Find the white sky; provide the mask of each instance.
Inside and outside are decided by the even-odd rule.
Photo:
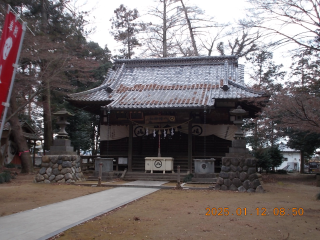
[[[91,9],[92,7],[96,8],[92,11],[93,20],[91,25],[96,27],[95,33],[90,36],[89,40],[96,42],[98,42],[101,47],[103,47],[107,44],[108,48],[114,53],[114,49],[121,45],[115,41],[109,32],[111,28],[111,24],[110,20],[114,14],[114,10],[123,4],[129,8],[132,9],[136,8],[139,12],[141,16],[146,13],[149,6],[156,6],[157,4],[155,0],[131,0],[109,1],[104,0],[92,1],[88,0],[85,8]],[[187,0],[188,5],[194,6],[195,5],[204,10],[206,15],[213,17],[215,21],[222,22],[232,22],[236,20],[236,19],[245,18],[245,12],[244,10],[245,6],[248,6],[245,0],[226,0],[222,1],[210,0]]]

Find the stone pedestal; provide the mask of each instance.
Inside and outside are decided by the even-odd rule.
[[[53,144],[54,145],[50,147],[50,151],[49,151],[48,155],[58,155],[62,154],[69,155],[76,155],[76,152],[74,152],[74,148],[71,145],[71,141],[68,139],[55,139]]]
[[[216,190],[228,190],[244,192],[264,192],[264,191],[259,180],[259,176],[256,172],[256,159],[251,158],[237,157],[224,157],[222,160],[222,164],[221,171],[217,180],[215,187]]]
[[[245,157],[249,158],[252,157],[249,152],[249,151],[246,147],[246,140],[244,139],[234,139],[232,142],[232,147],[229,148],[229,153],[226,153],[226,156],[229,157]]]
[[[35,182],[40,183],[57,183],[55,182],[64,183],[73,183],[77,181],[81,181],[85,180],[85,179],[81,170],[80,163],[80,156],[76,155],[47,155],[42,157],[42,161],[41,165],[42,167],[38,173],[35,178]]]

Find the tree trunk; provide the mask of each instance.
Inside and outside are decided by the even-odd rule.
[[[4,165],[4,157],[1,150],[0,151],[0,172],[1,172]]]
[[[163,12],[163,56],[164,58],[167,57],[167,27],[166,10],[166,1],[163,1],[163,9],[164,7]]]
[[[52,145],[53,141],[52,119],[51,118],[51,104],[50,97],[51,99],[50,88],[50,84],[49,80],[47,80],[43,83],[44,87],[44,90],[42,96],[43,111],[44,131],[44,152],[45,154],[45,150],[49,150]],[[42,7],[41,11],[42,19],[41,18],[42,30],[45,34],[46,33],[48,24],[47,11],[48,4],[47,0],[41,0],[41,7]],[[45,60],[42,60],[41,69],[41,71],[44,71],[46,65]]]
[[[53,134],[52,123],[51,110],[50,91],[50,85],[48,81],[44,84],[46,84],[46,88],[45,89],[42,97],[43,111],[44,131],[44,150],[49,150],[52,145],[53,141]]]
[[[305,163],[304,158],[304,151],[300,151],[300,160],[301,158],[300,167],[300,173],[304,173],[304,161]]]
[[[195,56],[199,56],[194,35],[193,30],[192,28],[190,19],[189,19],[187,10],[183,2],[183,0],[180,0],[180,1],[182,5],[183,9],[186,19],[188,26],[189,31],[192,44],[194,50],[194,54]]]
[[[26,140],[23,134],[19,120],[17,115],[14,115],[9,121],[11,128],[11,132],[13,136],[15,142],[18,148],[19,156],[20,154],[22,168],[21,172],[25,173],[29,173],[33,171],[32,160],[30,156],[29,148]],[[17,108],[15,99],[15,95],[12,95],[10,102],[10,107],[8,110],[9,115],[11,115],[15,110]]]

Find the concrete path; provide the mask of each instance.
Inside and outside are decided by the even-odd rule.
[[[160,186],[166,183],[168,183],[168,181],[149,181],[135,180],[137,181],[133,181],[128,183],[126,183],[122,185],[127,185],[127,186],[131,185],[138,186]]]
[[[61,202],[14,214],[2,217],[0,217],[0,240],[21,240],[46,239],[81,223],[128,203],[158,190],[155,188],[138,188],[118,187],[115,188],[77,198]],[[148,181],[142,181],[146,184],[153,185]]]

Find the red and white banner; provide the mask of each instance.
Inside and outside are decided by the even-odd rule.
[[[0,44],[0,117],[1,117],[4,107],[2,103],[6,102],[14,70],[13,66],[16,62],[19,48],[22,36],[23,29],[21,24],[13,13],[9,12],[6,17],[5,23],[3,27]]]

